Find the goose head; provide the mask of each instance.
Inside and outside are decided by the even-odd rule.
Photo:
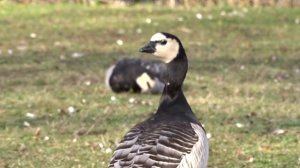
[[[155,34],[151,37],[151,38],[148,44],[147,44],[139,50],[141,52],[148,53],[152,54],[157,57],[161,60],[166,63],[169,63],[176,58],[179,53],[180,49],[182,47],[181,43],[177,37],[171,34],[162,32],[160,32]]]
[[[181,88],[185,78],[188,68],[188,63],[184,48],[178,37],[168,33],[160,32],[153,35],[150,39],[149,43],[140,49],[140,52],[149,53],[157,57],[163,61],[166,69],[162,75],[162,78],[165,85],[164,89],[163,94],[170,96],[168,97],[173,97],[180,91],[181,93]]]

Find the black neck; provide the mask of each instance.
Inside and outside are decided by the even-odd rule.
[[[185,52],[182,46],[180,46],[180,49],[179,54],[169,63],[165,65],[167,69],[164,76],[165,87],[161,97],[160,104],[158,110],[158,112],[180,111],[181,107],[184,111],[184,109],[190,109],[190,107],[182,91],[182,85],[185,78],[188,67],[187,56],[186,58]]]

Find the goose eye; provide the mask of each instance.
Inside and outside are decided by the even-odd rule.
[[[160,40],[160,44],[164,45],[168,42],[166,40],[162,40],[161,42]]]

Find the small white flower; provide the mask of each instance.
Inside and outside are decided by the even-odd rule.
[[[31,125],[29,122],[25,121],[23,123],[24,126],[28,127],[32,126]]]
[[[240,70],[244,70],[245,68],[244,64],[243,66],[242,64],[240,67]]]
[[[273,134],[280,135],[285,133],[286,131],[286,130],[278,128],[274,130],[273,133]]]
[[[104,147],[105,146],[101,143],[99,143],[99,146],[102,150]]]
[[[65,55],[60,55],[60,60],[65,60],[66,59]]]
[[[146,23],[151,24],[152,23],[152,19],[148,18],[144,21],[146,21]]]
[[[183,17],[179,17],[176,19],[180,22],[184,21]]]
[[[107,148],[105,151],[105,153],[111,153],[112,151],[112,149],[111,148]]]
[[[119,39],[115,42],[120,46],[124,44],[123,40]]]
[[[77,138],[75,138],[71,141],[74,143],[78,142],[77,141]]]
[[[252,163],[254,160],[253,156],[252,158],[251,156],[247,161],[250,163]]]
[[[87,80],[89,81],[85,81],[84,83],[86,86],[90,86],[91,85],[91,81]]]
[[[82,99],[81,101],[84,105],[87,101],[86,99]]]
[[[11,55],[13,54],[13,50],[12,49],[8,49],[7,52],[10,56]]]
[[[116,97],[115,96],[111,96],[110,100],[112,101],[116,101]]]
[[[209,140],[212,136],[212,134],[208,132],[206,135]]]
[[[44,139],[44,141],[48,141],[50,138],[47,136],[45,136]]]
[[[203,19],[203,15],[201,13],[197,13],[196,16],[196,18],[200,20]]]
[[[76,112],[77,111],[75,107],[73,106],[69,106],[68,109],[68,113],[71,114]]]
[[[31,118],[35,118],[37,116],[35,114],[28,112],[27,114],[26,112],[26,117]]]
[[[244,126],[244,124],[240,123],[236,123],[236,127],[241,128],[245,127]]]
[[[36,38],[37,36],[37,34],[35,33],[31,33],[30,36],[32,38]]]
[[[295,24],[300,24],[300,19],[298,18],[295,19]]]
[[[226,11],[221,11],[220,15],[222,16],[226,16],[227,15]]]
[[[142,33],[142,29],[140,28],[139,27],[136,31],[137,34],[141,34]]]
[[[54,46],[60,46],[61,44],[61,42],[59,41],[55,41],[54,44]]]
[[[130,104],[131,102],[131,104],[135,102],[135,99],[133,98],[131,98],[127,101],[129,101]]]
[[[84,56],[84,54],[83,53],[75,52],[73,53],[72,53],[71,57],[74,58],[79,58]]]

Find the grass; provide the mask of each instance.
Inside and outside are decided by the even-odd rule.
[[[136,6],[124,8],[87,7],[71,5],[34,5],[30,6],[2,5],[0,9],[0,51],[0,167],[106,167],[117,143],[132,126],[143,120],[157,109],[159,95],[115,94],[106,89],[103,82],[105,69],[115,60],[126,56],[152,59],[150,55],[142,55],[136,51],[147,42],[151,35],[158,31],[166,31],[179,35],[186,49],[189,59],[189,69],[184,88],[186,96],[192,108],[210,135],[210,150],[209,167],[214,168],[220,167],[281,168],[300,167],[300,110],[300,26],[297,22],[300,18],[300,9],[257,8],[253,9],[213,8],[194,8],[188,11],[180,9],[155,8],[150,6]],[[76,108],[76,112],[70,115],[67,110],[71,106]],[[121,38],[125,44],[120,46],[115,42]],[[283,134],[273,133],[277,129],[285,130]],[[200,12],[203,16],[202,21],[195,17]],[[129,98],[134,98],[136,103],[129,103]],[[146,23],[147,17],[152,19],[150,24]],[[222,11],[226,12],[227,16],[221,16]],[[110,100],[113,95],[117,100]],[[36,117],[30,118],[31,112]]]

